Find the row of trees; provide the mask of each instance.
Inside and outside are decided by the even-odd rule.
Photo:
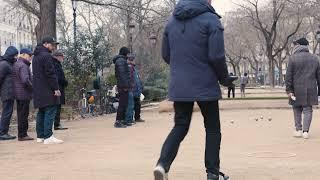
[[[73,79],[75,86],[73,91],[79,88],[88,86],[91,80],[103,71],[108,77],[114,73],[108,69],[112,64],[112,57],[122,45],[132,46],[137,57],[137,61],[140,67],[142,76],[148,85],[165,89],[168,80],[167,73],[167,67],[163,64],[160,54],[161,36],[163,28],[177,1],[173,0],[165,0],[160,2],[156,0],[76,0],[78,4],[77,12],[78,16],[78,34],[76,42],[73,41],[72,21],[70,7],[71,1],[67,0],[9,0],[13,7],[23,9],[39,19],[34,31],[38,40],[44,35],[56,36],[58,30],[60,40],[64,49],[66,49],[68,59],[65,64],[69,77]],[[312,52],[316,52],[318,44],[314,37],[320,23],[320,18],[317,10],[320,6],[320,0],[306,0],[302,2],[298,0],[243,0],[238,3],[235,10],[226,14],[223,20],[225,27],[226,57],[234,73],[238,74],[251,70],[256,78],[262,72],[268,75],[269,83],[273,86],[277,84],[282,84],[283,79],[282,74],[283,67],[291,52],[292,41],[303,36],[307,37],[311,42]],[[279,82],[276,82],[275,73],[278,69]],[[76,53],[80,59],[74,59]]]
[[[283,66],[291,53],[291,46],[293,41],[301,37],[307,37],[311,42],[311,51],[315,54],[319,44],[316,39],[316,33],[320,24],[320,20],[318,11],[320,4],[320,0],[307,0],[303,1],[295,0],[270,0],[266,1],[258,0],[245,0],[237,4],[237,9],[227,14],[224,19],[225,25],[226,53],[229,64],[233,67],[234,73],[239,74],[249,70],[245,69],[241,70],[241,65],[253,71],[254,77],[258,77],[259,73],[267,74],[270,85],[283,84]],[[279,75],[276,82],[275,74]],[[267,70],[267,72],[262,71]]]
[[[76,91],[83,87],[90,88],[93,80],[98,76],[103,76],[101,80],[109,79],[113,80],[112,56],[118,53],[118,49],[123,46],[132,46],[133,50],[137,57],[137,62],[140,67],[142,76],[147,85],[156,88],[160,88],[166,91],[168,78],[167,77],[167,67],[162,62],[159,50],[161,44],[160,40],[164,25],[173,8],[176,3],[175,0],[166,0],[160,4],[157,0],[120,0],[116,1],[110,0],[76,0],[78,5],[77,8],[77,41],[73,40],[73,19],[71,15],[72,11],[70,8],[71,4],[71,0],[8,0],[13,8],[20,8],[38,18],[38,23],[34,29],[34,33],[38,41],[45,35],[57,36],[62,43],[59,47],[65,49],[67,59],[64,64],[67,75],[71,85],[69,89],[70,99],[77,99]]]

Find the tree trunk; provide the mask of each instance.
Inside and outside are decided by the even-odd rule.
[[[258,83],[259,67],[259,64],[257,63],[255,63],[255,70],[254,68],[255,74],[255,83]]]
[[[279,62],[279,85],[282,86],[284,81],[283,76],[283,69],[282,71],[283,67],[282,62],[283,61]]]
[[[232,65],[235,77],[237,74],[237,69],[235,65],[233,63]]]
[[[37,31],[37,38],[38,42],[45,36],[51,36],[55,38],[56,38],[56,12],[57,0],[40,0],[40,13],[41,15],[39,23],[39,28]]]
[[[275,87],[275,81],[274,66],[274,59],[272,55],[273,54],[269,55],[268,54],[269,66],[269,82],[271,87]]]
[[[239,64],[236,65],[236,66],[238,73],[238,74],[241,78],[241,73]]]

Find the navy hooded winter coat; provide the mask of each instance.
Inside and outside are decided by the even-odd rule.
[[[213,101],[221,99],[221,92],[219,82],[225,86],[228,78],[228,72],[225,57],[224,44],[223,27],[220,21],[220,17],[206,0],[180,0],[175,9],[173,15],[166,26],[163,38],[162,53],[163,58],[170,66],[170,74],[169,97],[170,101],[180,101],[184,102],[191,101]]]

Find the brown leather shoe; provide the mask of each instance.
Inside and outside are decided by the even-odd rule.
[[[34,138],[27,136],[23,137],[19,137],[18,140],[19,141],[30,141],[34,140]]]

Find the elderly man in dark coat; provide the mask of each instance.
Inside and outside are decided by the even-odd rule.
[[[30,102],[32,98],[32,77],[30,69],[31,62],[33,53],[28,49],[21,49],[19,58],[15,64],[14,63],[13,72],[13,76],[14,88],[15,98],[17,102],[17,106],[18,128],[18,140],[21,141],[27,141],[34,140],[34,139],[28,136],[28,124],[29,108]]]
[[[62,63],[64,60],[64,54],[62,50],[56,50],[53,54],[54,63],[55,69],[57,75],[59,87],[60,93],[61,91],[60,104],[57,108],[57,112],[55,118],[54,126],[54,130],[67,130],[68,128],[63,127],[60,121],[60,117],[62,105],[66,104],[65,103],[65,89],[68,85],[68,81],[66,80],[64,72],[62,67]]]
[[[2,112],[0,124],[0,140],[11,140],[17,138],[14,136],[8,135],[10,123],[13,111],[14,101],[13,81],[12,80],[13,65],[19,52],[18,51],[15,47],[11,46],[6,50],[6,51],[3,57],[0,57],[0,95],[2,103]]]
[[[302,38],[294,42],[294,46],[293,55],[290,57],[286,75],[286,91],[290,99],[290,103],[293,107],[295,123],[296,130],[294,136],[299,138],[302,137],[308,140],[309,136],[309,131],[312,120],[313,112],[313,105],[318,105],[318,97],[320,94],[320,62],[318,57],[310,53],[308,47],[309,43],[306,38]],[[304,115],[303,126],[302,123],[302,112]]]
[[[208,180],[218,180],[221,174],[225,180],[229,178],[220,173],[220,150],[221,138],[220,121],[218,100],[221,100],[221,91],[219,83],[229,87],[234,79],[230,77],[227,68],[225,56],[223,27],[220,21],[220,17],[211,5],[211,0],[180,0],[176,6],[173,15],[166,26],[163,38],[162,55],[166,63],[170,64],[170,76],[169,97],[170,101],[174,101],[175,119],[175,125],[165,142],[162,148],[161,154],[154,172],[155,180],[166,180],[170,167],[178,152],[180,144],[188,132],[191,121],[194,103],[197,102],[201,110],[204,120],[206,131],[206,144],[205,163]]]
[[[38,45],[34,53],[34,58],[32,63],[33,75],[34,99],[34,104],[35,108],[39,108],[37,116],[37,122],[36,126],[37,134],[37,142],[47,144],[59,144],[64,141],[54,138],[52,129],[54,120],[56,115],[57,107],[60,103],[60,99],[61,93],[59,89],[58,79],[56,73],[53,62],[54,61],[51,52],[54,50],[57,43],[53,37],[44,37],[41,44]]]

